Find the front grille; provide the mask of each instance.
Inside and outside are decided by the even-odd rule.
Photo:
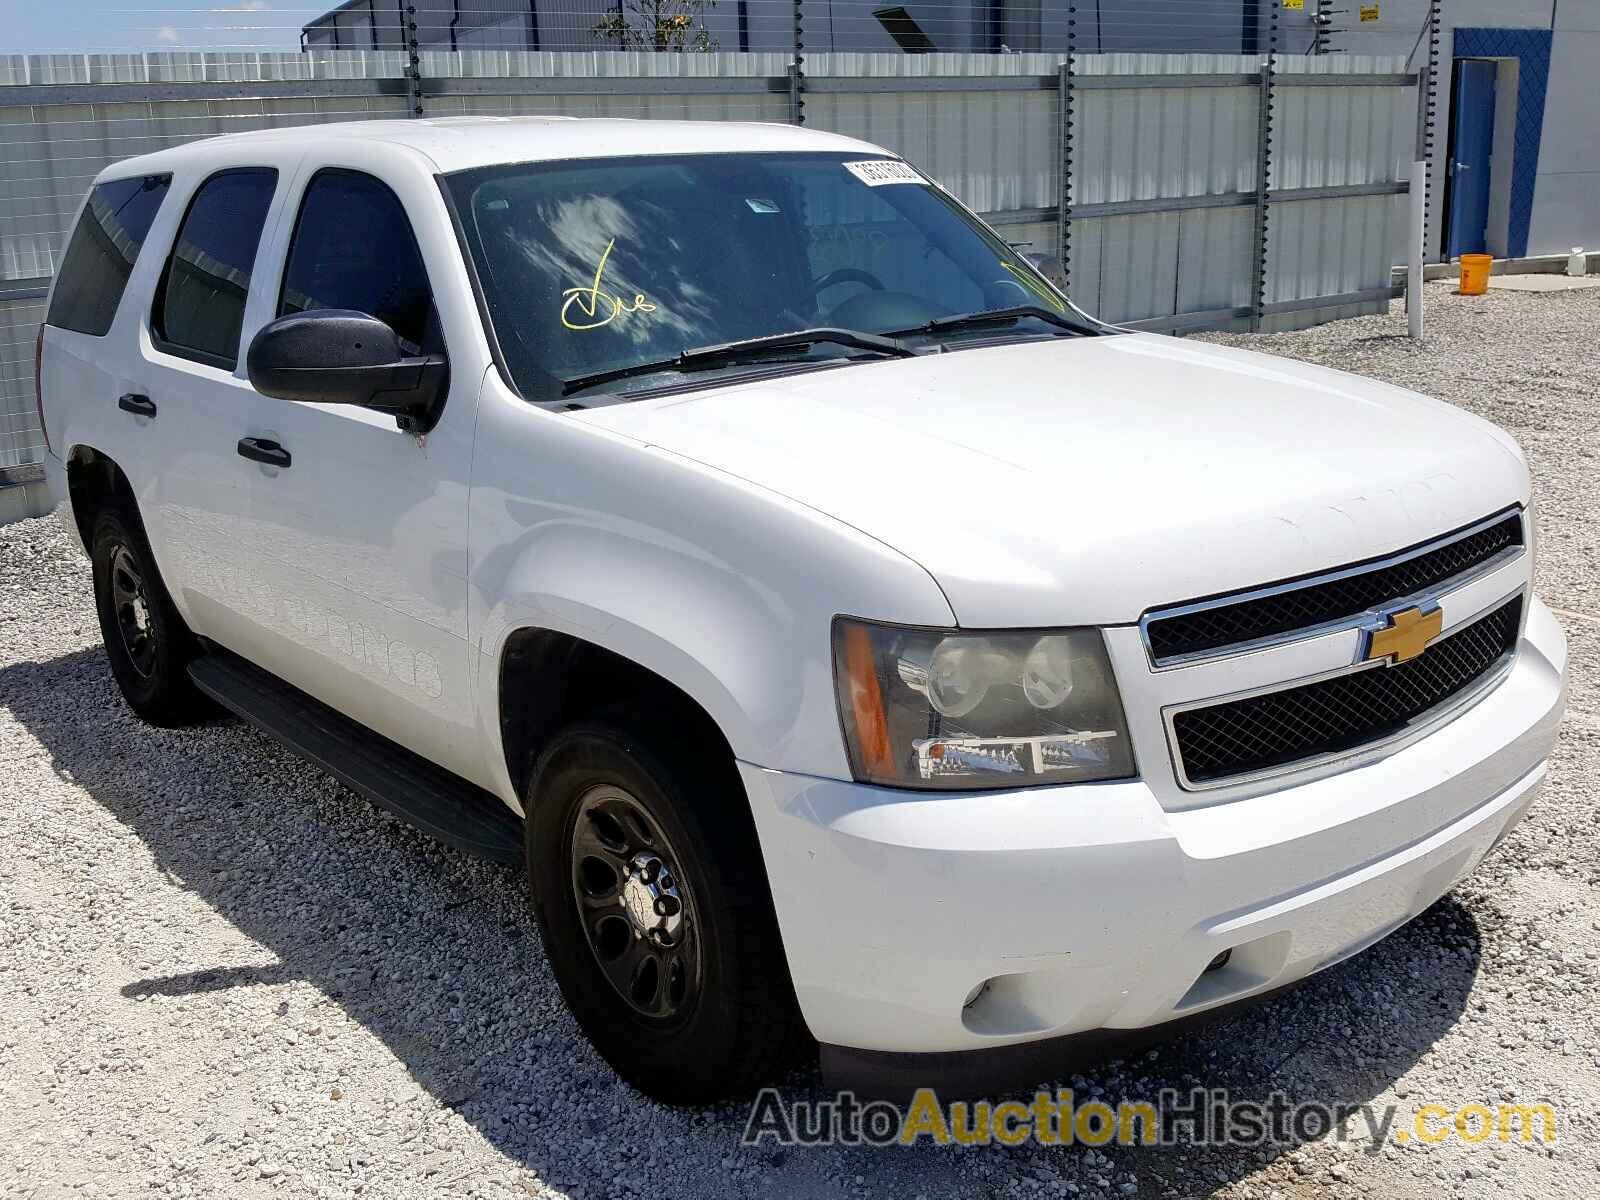
[[[1211,651],[1353,617],[1367,610],[1433,587],[1485,563],[1509,547],[1523,545],[1521,516],[1514,512],[1494,524],[1401,561],[1375,564],[1372,570],[1351,573],[1229,603],[1224,599],[1197,611],[1150,619],[1146,627],[1150,650],[1155,662]]]
[[[1195,785],[1352,750],[1394,735],[1473,683],[1516,647],[1522,604],[1520,596],[1428,647],[1420,656],[1393,666],[1378,666],[1300,686],[1177,713],[1172,722],[1183,777]]]

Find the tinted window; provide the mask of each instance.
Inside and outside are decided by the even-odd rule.
[[[279,315],[315,309],[352,309],[377,317],[391,326],[403,339],[431,351],[439,348],[433,323],[431,293],[412,229],[398,198],[387,186],[369,175],[335,170],[317,173],[306,190],[286,266]]]
[[[145,237],[169,188],[170,175],[139,177],[105,183],[94,188],[69,243],[48,312],[47,324],[102,337],[109,329]]]
[[[236,359],[247,293],[266,214],[272,198],[278,172],[269,168],[222,172],[209,178],[195,194],[166,266],[153,314],[154,333],[174,352],[231,368]]]

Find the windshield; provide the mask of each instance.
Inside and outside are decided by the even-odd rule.
[[[900,160],[837,154],[728,154],[563,161],[475,169],[446,177],[504,362],[517,389],[529,400],[557,400],[568,383],[668,360],[688,349],[825,327],[870,333],[913,330],[937,318],[1025,306],[1081,321],[1057,291],[1012,248],[972,220],[950,197]],[[821,342],[792,350],[795,358],[872,355],[860,347]],[[1049,336],[1052,327],[1037,322],[1036,335]]]

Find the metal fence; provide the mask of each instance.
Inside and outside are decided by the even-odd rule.
[[[96,172],[117,159],[220,133],[348,119],[531,114],[796,122],[861,138],[902,153],[1057,273],[1078,303],[1107,320],[1158,331],[1228,328],[1284,329],[1384,309],[1391,295],[1391,266],[1402,259],[1405,184],[1417,121],[1416,82],[1400,58],[1350,55],[824,53],[806,56],[800,71],[789,54],[492,51],[434,52],[305,52],[0,57],[0,484],[44,452],[33,404],[33,339],[74,210]]]

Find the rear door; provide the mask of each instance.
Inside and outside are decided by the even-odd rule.
[[[270,595],[251,544],[250,484],[261,468],[238,455],[239,432],[256,397],[245,376],[241,341],[260,245],[279,213],[278,192],[291,162],[263,160],[187,176],[181,218],[170,242],[140,335],[132,390],[148,398],[156,413],[150,488],[140,502],[165,581],[191,628],[249,657],[254,655]]]

